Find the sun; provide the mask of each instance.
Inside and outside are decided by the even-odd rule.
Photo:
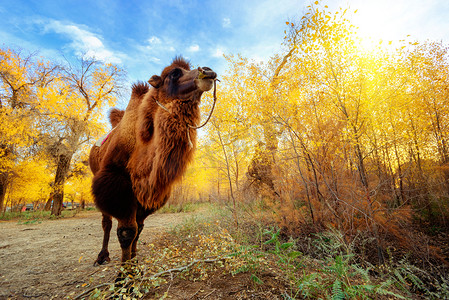
[[[382,0],[374,1],[362,1],[356,0],[348,3],[350,10],[354,12],[350,17],[351,18],[351,22],[357,29],[357,33],[360,39],[361,47],[367,50],[372,50],[382,45],[386,45],[391,44],[392,41],[397,41],[403,37],[400,32],[402,25],[400,12],[405,10],[401,1],[386,1]]]

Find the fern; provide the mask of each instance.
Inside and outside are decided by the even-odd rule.
[[[311,297],[312,298],[316,298],[318,290],[319,291],[321,291],[325,289],[320,283],[323,279],[316,273],[312,273],[307,275],[303,275],[298,282],[297,287],[298,291],[300,292],[303,297],[307,298]]]
[[[341,300],[345,299],[345,294],[342,289],[342,285],[340,281],[337,279],[336,279],[332,287],[332,299],[335,300]]]
[[[394,284],[394,281],[390,279],[381,283],[380,285],[376,286],[374,292],[377,294],[387,296],[393,296],[400,299],[406,299],[406,298],[387,289],[388,287]]]
[[[426,290],[427,292],[427,288],[425,288],[425,286],[422,280],[414,274],[408,270],[407,270],[408,272],[406,274],[407,279],[409,279],[415,287],[421,290]]]
[[[440,299],[449,299],[449,289],[448,280],[442,277],[438,277],[408,263],[405,257],[395,266],[390,279],[398,287],[410,295],[418,291],[422,294],[429,298]]]
[[[371,268],[369,267],[365,269],[356,264],[352,264],[351,267],[355,270],[348,276],[353,277],[359,275],[362,277],[365,282],[371,281],[370,280],[369,272]]]
[[[408,285],[405,279],[402,275],[400,271],[396,269],[393,273],[398,281],[396,285],[404,291],[409,292],[407,286]]]

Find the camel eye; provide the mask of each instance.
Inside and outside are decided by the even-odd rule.
[[[182,73],[182,70],[178,68],[174,69],[171,73],[171,78],[175,80],[181,77]]]

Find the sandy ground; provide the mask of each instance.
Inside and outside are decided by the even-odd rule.
[[[71,218],[55,220],[44,220],[40,223],[23,225],[15,221],[0,222],[0,299],[62,299],[71,294],[72,296],[82,292],[88,278],[92,278],[96,281],[109,280],[116,274],[112,271],[112,265],[119,262],[121,253],[116,234],[115,235],[117,223],[114,219],[109,249],[111,259],[111,263],[105,266],[94,267],[93,263],[101,247],[102,239],[101,214],[97,212],[82,212]],[[148,217],[145,223],[145,227],[138,242],[142,244],[151,242],[156,233],[163,231],[181,222],[189,214],[156,214]],[[145,254],[141,252],[138,257]]]

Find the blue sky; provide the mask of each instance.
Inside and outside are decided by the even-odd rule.
[[[95,55],[98,59],[118,64],[128,72],[129,81],[146,80],[157,73],[177,55],[182,55],[190,59],[193,65],[209,66],[221,74],[227,69],[223,54],[238,54],[260,61],[280,51],[286,21],[300,18],[310,1],[300,0],[217,0],[213,1],[175,0],[154,1],[118,0],[94,0],[90,1],[72,0],[0,0],[0,43],[2,47],[22,48],[26,51],[36,52],[50,59],[61,59],[61,52],[70,59],[84,53]],[[375,1],[361,0],[321,1],[333,8],[341,6],[359,10],[354,17],[354,24],[359,26],[361,33],[376,39],[398,40],[409,34],[414,39],[427,39],[449,41],[449,0],[420,1],[416,0],[379,0]]]

